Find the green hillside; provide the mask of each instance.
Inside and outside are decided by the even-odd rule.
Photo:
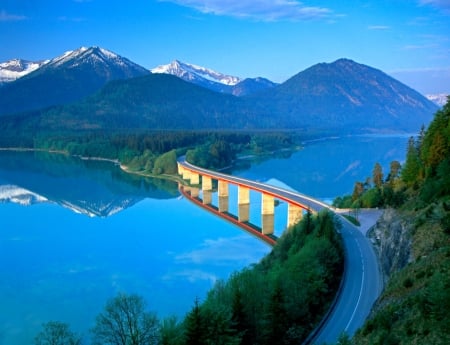
[[[229,123],[223,122],[224,117],[228,121],[238,122],[240,118],[231,116],[237,112],[234,105],[227,106],[236,97],[219,94],[183,81],[173,76],[156,74],[124,81],[113,81],[96,93],[82,101],[69,105],[3,118],[6,124],[10,119],[15,121],[14,128],[18,127],[28,129],[34,128],[48,130],[67,130],[80,129],[84,130],[101,129],[136,129],[140,128],[161,129],[169,128],[173,129],[212,128],[229,127]]]
[[[351,341],[355,344],[450,344],[450,179],[450,101],[444,108],[437,112],[433,121],[425,133],[416,140],[410,140],[406,161],[402,169],[400,177],[393,190],[402,196],[402,202],[397,212],[405,230],[401,236],[411,240],[407,250],[398,245],[394,249],[395,255],[402,255],[401,250],[406,251],[410,261],[402,268],[395,270],[391,275],[384,292],[378,301],[371,317]],[[386,230],[386,237],[391,236],[386,229],[380,229],[381,233]],[[382,189],[379,195],[384,195]]]
[[[330,64],[318,64],[296,75],[284,83],[264,92],[244,97],[239,97],[215,92],[187,82],[171,75],[157,74],[123,80],[112,81],[95,93],[75,103],[68,104],[63,96],[59,97],[63,105],[19,114],[3,113],[0,129],[1,135],[23,136],[46,131],[103,130],[107,131],[142,130],[220,130],[227,129],[240,130],[245,129],[298,130],[302,132],[315,133],[319,136],[380,132],[409,132],[429,123],[437,107],[423,96],[378,70],[347,60],[339,60]],[[65,89],[58,84],[51,85],[50,74],[46,84],[32,85],[36,88]],[[13,93],[22,95],[30,91],[30,87],[18,88]],[[10,102],[12,98],[4,92],[0,94]],[[67,93],[72,94],[75,89],[68,88]],[[84,85],[86,77],[79,82]]]

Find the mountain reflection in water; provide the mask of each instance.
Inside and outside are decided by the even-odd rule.
[[[107,217],[129,207],[146,198],[159,199],[168,199],[178,196],[177,184],[171,181],[160,179],[151,179],[133,175],[122,171],[118,166],[110,162],[97,160],[86,160],[61,154],[38,152],[22,152],[2,151],[0,155],[0,202],[17,202],[23,205],[51,201],[77,212],[92,216]]]

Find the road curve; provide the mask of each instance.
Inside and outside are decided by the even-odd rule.
[[[361,327],[369,314],[373,304],[382,291],[382,280],[376,255],[370,242],[358,229],[344,218],[336,214],[341,220],[342,225],[341,234],[345,250],[345,270],[340,292],[332,309],[313,337],[309,339],[308,344],[336,343],[340,334],[344,332],[351,336]],[[180,157],[178,161],[184,168],[217,179],[222,179],[234,184],[247,186],[272,195],[280,199],[300,205],[313,211],[319,211],[325,208],[335,211],[332,207],[320,201],[302,194],[261,183],[201,168],[186,162],[184,157]]]
[[[339,339],[340,334],[344,332],[351,336],[363,325],[374,303],[382,291],[383,285],[377,258],[370,242],[358,229],[344,218],[339,216],[342,224],[341,235],[343,240],[345,251],[345,270],[340,294],[333,309],[316,335],[310,343],[312,344],[335,343]]]

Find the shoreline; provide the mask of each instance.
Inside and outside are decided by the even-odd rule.
[[[133,171],[129,169],[126,165],[120,163],[119,159],[106,158],[102,157],[91,157],[79,155],[73,155],[66,151],[60,150],[56,150],[36,148],[22,148],[18,147],[12,148],[4,148],[0,147],[0,151],[23,152],[41,152],[55,154],[59,154],[64,155],[82,160],[89,161],[89,160],[96,161],[102,161],[109,162],[113,164],[118,166],[123,171],[127,173],[144,177],[152,178],[165,179],[175,181],[173,182],[183,183],[182,179],[176,175],[163,174],[157,175],[140,171]]]
[[[131,170],[125,165],[120,162],[118,158],[92,157],[73,154],[63,150],[36,148],[10,147],[0,147],[0,151],[21,152],[39,152],[64,155],[75,158],[87,161],[91,160],[94,161],[102,161],[109,162],[120,167],[119,168],[126,173],[149,178],[165,179],[180,183],[185,185],[185,181],[177,175],[163,174],[156,175],[154,174],[142,171],[135,171]],[[229,169],[233,169],[238,161],[251,161],[259,157],[265,158],[272,156],[277,153],[286,152],[294,153],[304,148],[303,146],[296,145],[291,148],[284,148],[259,154],[249,154],[239,157],[237,157],[235,162],[229,166],[219,169],[218,171]]]

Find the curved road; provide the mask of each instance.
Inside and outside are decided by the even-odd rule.
[[[383,285],[377,258],[370,242],[358,229],[344,218],[339,216],[342,224],[341,235],[344,243],[345,253],[345,269],[342,288],[339,296],[333,309],[311,344],[335,343],[338,339],[340,334],[344,332],[351,336],[361,327],[369,314],[375,301],[381,293]]]
[[[380,294],[382,289],[382,280],[376,255],[370,242],[358,229],[344,218],[338,215],[341,220],[342,226],[341,233],[345,250],[345,270],[340,293],[332,310],[314,337],[307,343],[312,344],[335,343],[338,339],[339,335],[344,332],[351,336],[361,327],[369,314],[373,304]],[[265,184],[197,167],[185,161],[183,156],[178,161],[184,168],[217,179],[221,179],[237,185],[248,186],[252,188],[272,195],[278,198],[301,206],[316,211],[327,208],[334,212],[333,208],[326,204],[305,195]]]

